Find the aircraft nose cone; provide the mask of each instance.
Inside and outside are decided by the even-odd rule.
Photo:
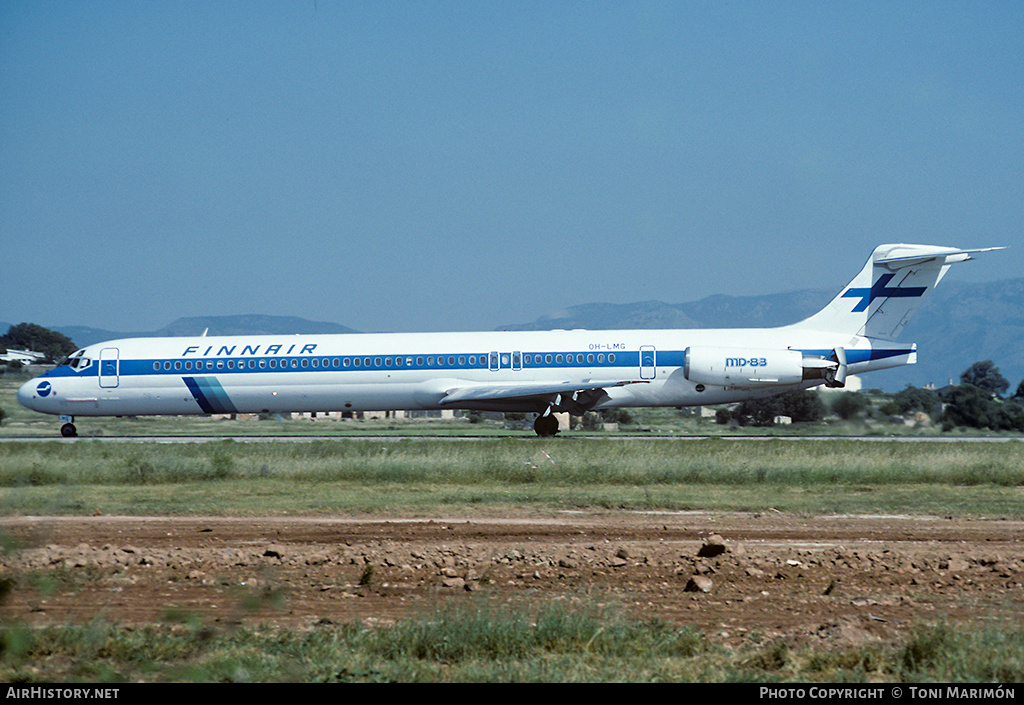
[[[35,410],[38,399],[49,395],[51,391],[50,381],[36,378],[23,384],[18,390],[16,395],[19,403],[24,407]]]

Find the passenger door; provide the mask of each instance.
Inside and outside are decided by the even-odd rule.
[[[641,346],[640,351],[640,378],[647,380],[655,379],[656,375],[656,352],[654,346]]]
[[[119,381],[119,350],[116,348],[105,348],[100,351],[99,368],[99,386],[103,388],[114,388],[118,387]]]

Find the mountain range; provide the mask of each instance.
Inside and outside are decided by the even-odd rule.
[[[873,373],[863,378],[864,386],[897,392],[908,384],[917,387],[933,384],[940,387],[959,380],[959,375],[976,361],[992,360],[1009,383],[1011,394],[1024,376],[1024,278],[985,283],[946,281],[932,293],[904,330],[900,340],[918,343],[918,365]],[[694,302],[679,304],[650,301],[627,304],[591,303],[574,306],[555,315],[544,316],[532,322],[500,326],[495,330],[618,329],[771,327],[797,322],[821,309],[836,293],[830,290],[801,290],[785,293],[745,297],[714,295]],[[336,323],[310,321],[303,318],[257,315],[182,318],[159,330],[148,332],[117,332],[79,326],[50,327],[74,340],[80,346],[125,337],[175,336],[198,335],[208,329],[209,335],[270,334],[357,333],[352,329]],[[0,322],[0,331],[10,326]]]

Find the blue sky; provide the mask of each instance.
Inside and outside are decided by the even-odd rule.
[[[367,331],[494,329],[588,302],[691,301],[716,293],[748,295],[814,288],[840,290],[880,242],[918,242],[967,247],[1009,245],[1012,249],[953,269],[952,278],[985,281],[1024,276],[1024,2],[458,2],[289,0],[285,2],[68,2],[0,0],[0,216],[2,320],[152,331],[181,316],[259,313],[332,321]]]

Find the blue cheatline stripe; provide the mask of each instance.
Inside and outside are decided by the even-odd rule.
[[[489,370],[489,356],[485,354],[448,353],[425,355],[386,355],[382,354],[360,355],[319,355],[315,356],[203,358],[192,359],[172,358],[121,360],[120,376],[180,375],[185,371],[201,375],[205,373],[221,375],[248,374],[275,374],[323,372],[416,371]],[[639,366],[639,351],[586,351],[542,353],[538,352],[522,352],[521,369],[530,369],[619,368]],[[675,360],[681,365],[685,350],[658,349],[656,362],[662,366],[673,366]],[[501,364],[501,370],[513,369],[508,359]],[[561,361],[546,361],[547,355],[562,357]],[[468,357],[476,357],[478,361],[472,364],[468,363]],[[502,355],[512,356],[512,351],[501,351]],[[596,360],[599,355],[605,356],[601,361]],[[532,357],[530,362],[524,361],[527,356]]]
[[[214,377],[182,377],[185,383],[202,410],[206,413],[238,413],[236,409],[218,380]]]
[[[335,373],[425,371],[448,373],[463,370],[488,370],[488,355],[476,354],[479,361],[474,364],[466,362],[448,362],[448,358],[469,358],[468,354],[454,355],[379,355],[316,355],[317,367],[312,366],[313,357],[204,358],[195,360],[163,359],[121,360],[119,373],[121,377],[158,375],[179,376],[186,364],[196,367],[195,372],[200,375],[207,371],[218,375],[312,373]],[[640,365],[640,353],[634,350],[609,353],[585,352],[553,353],[522,352],[521,370],[591,369],[612,369],[635,368]],[[236,413],[232,403],[215,377],[211,375],[182,378],[201,404],[222,405],[224,409],[207,413]],[[852,364],[878,360],[913,353],[913,347],[879,349],[847,350],[848,362]],[[659,367],[682,367],[685,360],[685,350],[657,349],[656,362]],[[68,367],[59,367],[49,372],[47,376],[96,376],[98,365],[93,364],[85,371],[75,371]],[[806,355],[830,356],[833,349],[796,348]],[[563,357],[561,361],[547,361],[547,355]],[[509,364],[501,364],[502,371],[513,369]],[[605,354],[602,361],[596,360],[597,354]],[[611,353],[615,355],[615,361],[607,359]],[[435,361],[431,364],[425,364],[430,357]],[[394,362],[401,357],[402,365]],[[358,358],[359,367],[352,363]],[[590,354],[596,358],[588,362]],[[250,360],[256,364],[249,368]]]

